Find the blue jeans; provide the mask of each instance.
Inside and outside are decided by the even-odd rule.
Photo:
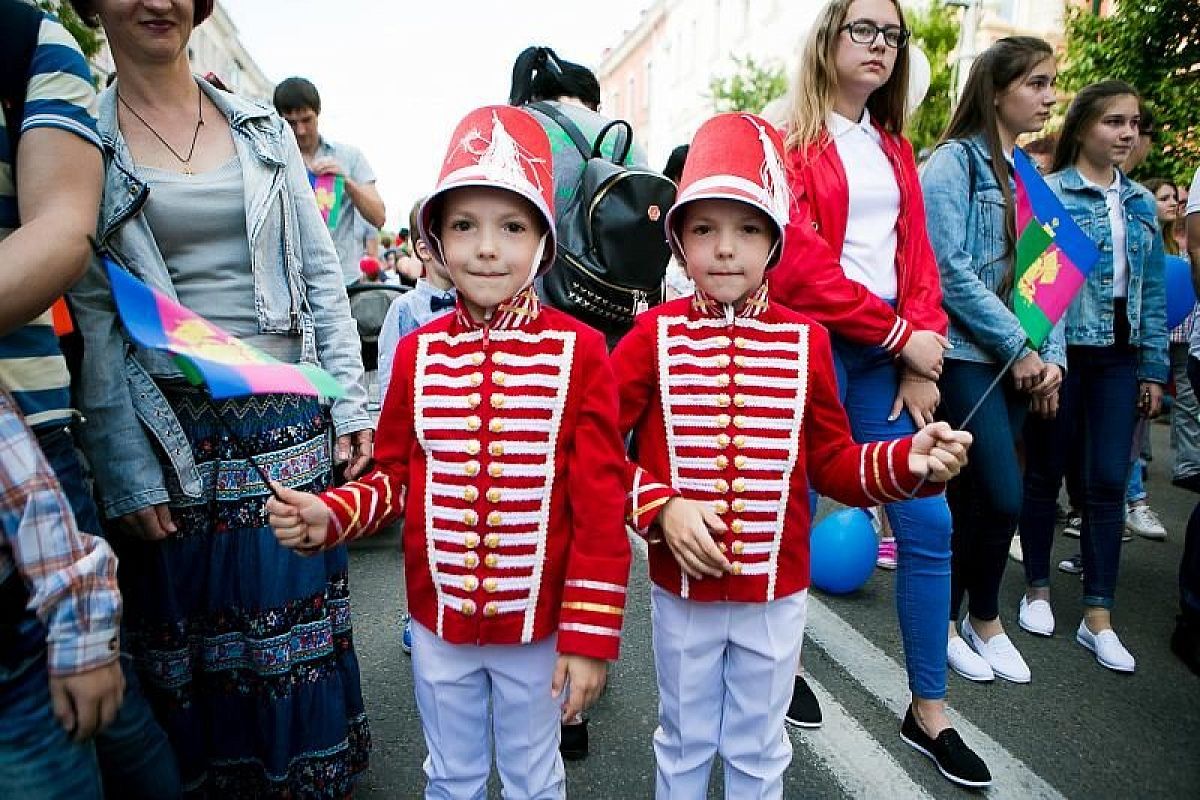
[[[1188,521],[1183,552],[1179,573],[1180,601],[1181,614],[1187,621],[1200,623],[1200,502],[1195,507]],[[1200,396],[1200,360],[1189,356],[1186,369],[1189,381],[1194,392]]]
[[[125,699],[113,723],[88,742],[78,744],[70,741],[51,711],[44,647],[34,647],[35,655],[13,668],[0,672],[0,797],[83,799],[101,796],[101,784],[108,787],[109,795],[134,798],[170,798],[180,796],[180,786],[175,758],[142,693],[128,657],[121,657],[126,684]],[[100,522],[69,432],[65,429],[39,433],[39,443],[74,511],[79,529],[99,536]],[[45,643],[46,631],[32,616],[22,624],[28,642]]]
[[[1081,540],[1084,575],[1084,606],[1111,608],[1114,602],[1125,513],[1124,502],[1130,463],[1130,447],[1136,422],[1137,354],[1129,348],[1076,346],[1068,348],[1068,364],[1059,412],[1054,421],[1030,417],[1025,428],[1026,455],[1025,500],[1019,524],[1027,583],[1035,588],[1049,586],[1050,556],[1054,534],[1055,504],[1071,447],[1072,422],[1080,427],[1075,442],[1080,449],[1083,502]]]
[[[884,507],[897,542],[896,600],[910,689],[917,698],[942,699],[946,693],[946,666],[951,568],[951,519],[945,496],[938,495],[888,504]],[[835,337],[833,351],[840,395],[856,442],[889,441],[915,434],[914,422],[905,412],[889,423],[888,418],[898,388],[899,366],[882,348],[854,344]]]
[[[1022,505],[1021,470],[1015,450],[1026,414],[1027,395],[1019,394],[1007,376],[985,398],[966,429],[974,436],[968,465],[947,487],[947,497],[953,520],[950,620],[958,620],[964,595],[968,600],[968,612],[978,620],[993,620],[999,616],[998,598],[1011,540],[1016,528]],[[941,416],[957,429],[1003,367],[998,364],[946,359],[941,380]]]

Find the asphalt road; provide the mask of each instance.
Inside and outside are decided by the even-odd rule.
[[[959,731],[986,759],[997,779],[988,798],[1200,798],[1200,682],[1169,651],[1168,642],[1178,604],[1176,578],[1186,520],[1197,497],[1169,485],[1170,454],[1166,426],[1152,426],[1156,459],[1150,466],[1150,498],[1170,532],[1165,543],[1136,539],[1125,545],[1114,620],[1124,642],[1138,659],[1138,671],[1130,677],[1104,670],[1074,639],[1081,589],[1079,578],[1054,571],[1053,590],[1059,633],[1051,639],[1034,638],[1016,627],[1016,610],[1022,589],[1021,569],[1010,561],[1002,592],[1002,618],[1033,671],[1032,684],[972,684],[951,673],[949,699]],[[785,779],[788,798],[951,798],[968,794],[944,781],[928,761],[900,741],[897,734],[906,696],[891,574],[879,570],[862,590],[848,597],[813,596],[804,651],[806,668],[823,701],[826,723],[822,730],[791,734],[796,753]],[[361,798],[408,798],[422,795],[424,746],[412,690],[410,663],[399,647],[403,578],[397,537],[393,532],[356,545],[350,558],[355,634],[374,743],[370,770],[356,795]],[[636,550],[622,656],[611,676],[610,688],[591,714],[591,757],[567,766],[569,797],[611,800],[652,797],[656,701],[644,556]],[[1076,540],[1056,538],[1054,561],[1076,552]],[[715,769],[710,797],[721,797],[719,767]]]

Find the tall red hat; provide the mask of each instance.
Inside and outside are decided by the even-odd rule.
[[[744,113],[726,113],[711,118],[703,123],[693,138],[684,167],[675,203],[667,213],[665,221],[669,243],[677,259],[684,261],[681,244],[676,228],[682,218],[678,211],[689,202],[705,199],[726,199],[744,202],[763,212],[777,227],[777,241],[766,266],[773,266],[779,258],[791,209],[791,197],[782,158],[784,147],[781,135],[777,129],[761,117]]]
[[[441,243],[431,221],[443,195],[450,190],[466,187],[492,187],[512,191],[532,203],[544,219],[548,233],[538,270],[543,272],[553,264],[556,251],[552,155],[548,135],[535,117],[520,108],[505,105],[481,107],[470,112],[456,127],[444,160],[436,188],[423,202],[418,217],[420,236],[432,245],[431,250],[441,263],[445,263]]]

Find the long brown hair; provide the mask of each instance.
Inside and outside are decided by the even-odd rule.
[[[1051,172],[1058,172],[1074,164],[1078,158],[1083,133],[1100,119],[1104,114],[1109,102],[1118,97],[1131,96],[1137,99],[1140,107],[1142,102],[1139,93],[1132,85],[1120,80],[1105,80],[1087,86],[1080,90],[1068,108],[1052,164]]]
[[[1002,258],[1010,261],[1010,268],[1001,281],[997,293],[1004,296],[1011,287],[1012,277],[1011,255],[1015,252],[1015,201],[1010,183],[1011,174],[999,132],[996,98],[1015,83],[1023,80],[1044,60],[1055,57],[1052,47],[1041,38],[1025,36],[1002,37],[979,55],[971,67],[961,98],[939,143],[954,139],[964,139],[979,133],[983,135],[990,157],[992,170],[1003,196],[1005,208],[1005,248]]]
[[[786,149],[797,149],[816,142],[824,131],[827,119],[834,106],[837,83],[834,54],[852,0],[830,0],[818,15],[810,31],[800,57],[798,71],[793,83],[791,107],[788,113]],[[905,122],[908,89],[909,59],[907,46],[898,50],[894,67],[889,79],[870,95],[866,107],[874,121],[878,122],[884,130],[899,135]],[[902,27],[907,29],[902,8],[897,0],[892,0]]]
[[[1167,255],[1181,255],[1180,249],[1175,237],[1176,229],[1179,224],[1178,213],[1176,218],[1159,222],[1164,242],[1164,249]],[[1156,218],[1157,216],[1157,191],[1164,186],[1170,186],[1174,192],[1178,202],[1178,188],[1174,181],[1165,178],[1155,177],[1142,182],[1142,186],[1154,196],[1156,201]]]

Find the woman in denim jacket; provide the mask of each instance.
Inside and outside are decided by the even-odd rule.
[[[79,402],[87,421],[82,430],[106,516],[128,531],[120,550],[129,642],[147,694],[178,758],[186,791],[207,795],[341,797],[349,795],[367,763],[369,739],[351,636],[345,550],[305,560],[277,546],[263,511],[268,491],[246,459],[252,454],[278,483],[307,491],[321,491],[331,482],[330,419],[312,397],[275,395],[217,402],[187,383],[170,358],[132,343],[117,318],[104,269],[95,262],[71,296],[86,344]],[[317,209],[292,132],[275,113],[193,78],[185,52],[190,32],[211,10],[212,2],[133,3],[126,0],[75,2],[85,19],[102,22],[121,77],[100,99],[99,125],[105,153],[106,178],[97,236],[114,259],[140,279],[284,361],[320,363],[348,390],[331,411],[340,451],[355,451],[348,472],[360,472],[371,455],[372,422],[366,410],[359,345],[331,239]]]
[[[943,416],[957,428],[982,398],[982,404],[966,427],[974,437],[971,463],[946,490],[953,520],[951,616],[947,654],[949,667],[970,680],[990,681],[997,677],[1019,683],[1030,682],[1030,669],[1005,632],[999,618],[998,595],[1010,545],[1021,509],[1021,470],[1016,450],[1027,408],[1053,418],[1066,359],[1061,328],[1057,326],[1038,352],[1028,348],[1026,335],[1011,308],[1015,247],[1014,186],[1011,162],[1017,136],[1041,130],[1056,102],[1056,64],[1050,44],[1033,37],[1012,37],[999,40],[976,60],[943,141],[922,171],[929,234],[941,276],[944,306],[950,317],[949,338],[951,342],[940,383]],[[956,629],[964,596],[968,598],[968,616],[962,623],[962,637]],[[998,388],[989,392],[999,369],[1010,373]],[[1028,628],[1023,604],[1021,624]]]
[[[1134,88],[1120,81],[1106,81],[1083,88],[1069,107],[1048,182],[1072,217],[1101,249],[1101,256],[1064,318],[1069,362],[1058,419],[1029,421],[1026,432],[1025,503],[1020,522],[1027,583],[1026,603],[1049,600],[1049,562],[1055,519],[1055,505],[1071,442],[1071,423],[1081,425],[1084,501],[1081,543],[1084,573],[1084,617],[1075,633],[1078,642],[1093,652],[1101,665],[1120,672],[1133,672],[1136,662],[1112,629],[1110,613],[1114,601],[1123,528],[1125,487],[1130,465],[1130,446],[1137,415],[1156,416],[1169,372],[1164,285],[1164,252],[1153,197],[1118,170],[1138,138],[1139,98]]]

